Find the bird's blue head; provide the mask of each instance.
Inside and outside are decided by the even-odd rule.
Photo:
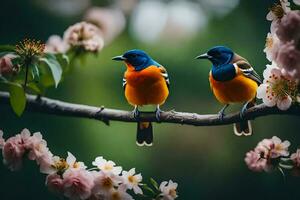
[[[234,55],[234,53],[230,48],[223,46],[216,46],[210,49],[209,49],[207,53],[197,56],[196,59],[206,59],[210,60],[213,64],[215,67],[227,64],[231,62]]]
[[[147,53],[141,50],[135,49],[134,50],[130,50],[124,53],[123,55],[114,57],[111,59],[118,61],[123,61],[129,64],[134,67],[135,70],[138,71],[142,70],[152,65],[160,66],[159,65],[159,64],[152,59]]]

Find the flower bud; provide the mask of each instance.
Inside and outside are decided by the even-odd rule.
[[[11,74],[13,71],[13,67],[12,58],[13,60],[16,56],[12,54],[8,54],[0,58],[0,74],[5,75],[7,74]]]

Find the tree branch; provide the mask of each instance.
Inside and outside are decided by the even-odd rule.
[[[85,105],[69,103],[44,97],[39,97],[32,95],[27,95],[27,104],[26,111],[43,113],[63,116],[96,119],[102,121],[109,126],[109,121],[138,122],[133,116],[132,112],[128,111],[107,108],[103,107],[97,107]],[[161,113],[160,122],[201,126],[213,126],[230,124],[241,121],[239,113],[227,114],[222,121],[218,117],[216,114],[209,114],[201,115],[194,113],[167,111]],[[259,117],[270,115],[291,115],[300,116],[300,105],[292,105],[289,110],[283,111],[279,110],[277,107],[268,107],[263,104],[261,104],[247,110],[245,114],[245,119],[253,119]],[[138,120],[141,121],[157,122],[154,112],[142,112]],[[0,104],[5,105],[9,105],[9,93],[5,92],[0,92]]]

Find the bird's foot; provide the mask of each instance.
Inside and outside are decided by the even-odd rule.
[[[230,105],[228,104],[226,104],[218,113],[220,122],[221,120],[222,122],[225,116],[225,112],[226,108]]]
[[[244,119],[246,111],[247,111],[247,108],[248,102],[245,104],[244,104],[240,112],[240,118],[243,119]]]
[[[132,110],[133,116],[136,120],[139,118],[140,113],[138,109],[138,106],[135,106],[133,112]]]
[[[219,111],[218,113],[218,117],[220,121],[224,121],[223,120],[225,116],[225,115],[224,111]]]
[[[155,112],[156,118],[156,119],[159,123],[160,119],[160,118],[162,111],[159,106],[160,105],[158,105]]]

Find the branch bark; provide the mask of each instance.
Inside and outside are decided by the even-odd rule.
[[[65,102],[44,97],[39,97],[32,95],[27,95],[27,105],[25,111],[32,112],[36,112],[61,116],[85,118],[93,119],[102,121],[109,126],[109,121],[138,122],[133,116],[132,112],[128,111],[106,108],[103,106],[99,107],[70,103]],[[217,114],[206,114],[202,115],[194,113],[167,111],[161,113],[160,122],[163,123],[172,123],[185,125],[204,126],[208,126],[225,125],[235,123],[241,121],[240,117],[238,112],[226,115],[223,120],[219,119]],[[300,116],[300,105],[292,105],[289,110],[283,111],[280,110],[276,107],[268,107],[263,104],[261,104],[247,110],[245,114],[245,119],[251,120],[260,117],[270,115],[289,115]],[[157,122],[154,112],[142,112],[138,120],[141,121]],[[0,92],[0,105],[9,105],[9,93],[5,92]]]

